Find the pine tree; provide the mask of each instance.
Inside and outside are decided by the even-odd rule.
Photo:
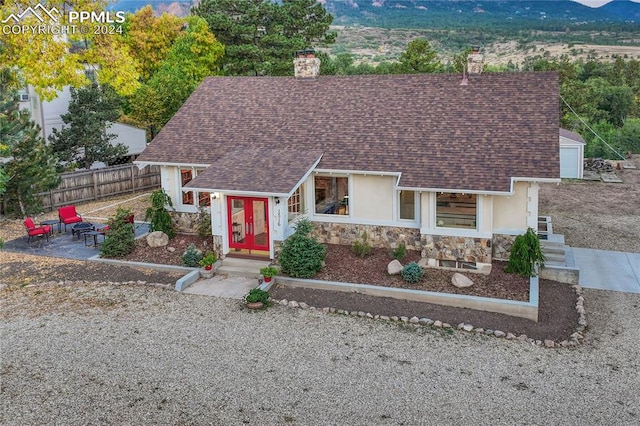
[[[259,0],[202,0],[198,6],[192,9],[192,13],[206,19],[210,29],[225,47],[224,64],[223,69],[226,75],[293,75],[292,59],[295,51],[317,45],[326,45],[335,42],[336,33],[328,30],[334,17],[327,12],[323,5],[315,0],[282,0],[278,2]]]
[[[61,130],[53,129],[52,133],[49,138],[52,144],[53,151],[66,168],[76,166],[88,169],[96,161],[110,163],[127,154],[127,147],[122,144],[112,145],[111,140],[115,138],[114,134],[107,133],[108,127],[120,117],[120,98],[110,86],[94,84],[80,89],[71,88],[71,101],[68,108],[68,113],[61,116],[64,124]]]
[[[42,207],[40,198],[36,194],[57,187],[61,179],[56,171],[56,160],[43,138],[39,136],[40,131],[37,125],[31,121],[30,113],[26,110],[20,111],[16,93],[16,80],[9,70],[0,70],[0,140],[3,144],[1,155],[9,160],[4,166],[3,188],[5,192],[3,198],[6,214],[14,216],[26,216],[41,211]]]

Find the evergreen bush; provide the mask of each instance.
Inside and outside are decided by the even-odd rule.
[[[400,243],[391,253],[393,258],[399,260],[401,260],[405,258],[407,253],[405,244],[404,243]]]
[[[165,206],[173,206],[170,197],[162,190],[155,190],[151,196],[151,204],[153,205],[146,210],[145,220],[150,223],[149,228],[150,232],[161,231],[168,235],[169,239],[175,237],[175,232],[171,216],[170,215]]]
[[[184,266],[191,267],[198,267],[200,262],[203,258],[203,254],[201,250],[200,250],[192,243],[186,249],[182,256],[182,261]]]
[[[409,283],[417,283],[422,277],[424,273],[423,269],[415,262],[408,263],[402,270],[401,274],[404,280]]]
[[[362,258],[366,257],[371,252],[372,248],[368,241],[368,237],[366,231],[361,233],[361,239],[355,241],[351,248],[352,252]]]
[[[101,257],[118,258],[124,257],[135,249],[135,238],[134,225],[126,220],[133,213],[128,209],[118,208],[114,217],[110,218],[107,222],[109,229],[106,237],[100,249],[100,253]]]
[[[294,234],[287,239],[284,243],[278,258],[279,263],[282,267],[282,272],[293,277],[304,278],[312,278],[322,268],[326,255],[326,248],[308,235],[311,231],[313,226],[308,219],[304,218],[298,221]]]
[[[531,277],[536,275],[535,266],[536,262],[542,268],[545,263],[545,257],[540,245],[539,237],[530,226],[525,234],[517,236],[511,248],[509,260],[507,265],[505,271],[509,273],[516,273],[525,277]]]

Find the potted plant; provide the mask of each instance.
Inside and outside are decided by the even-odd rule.
[[[276,275],[278,273],[278,269],[274,266],[268,266],[260,269],[260,274],[264,277],[264,281],[268,283],[269,282],[271,282],[272,277]]]
[[[266,306],[268,306],[270,295],[268,291],[263,290],[259,288],[252,288],[244,297],[244,302],[246,307],[250,309],[261,309]]]
[[[208,252],[198,263],[201,268],[200,273],[203,278],[211,278],[213,275],[213,265],[217,262],[217,258],[216,254],[212,252]]]

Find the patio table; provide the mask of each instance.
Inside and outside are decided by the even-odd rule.
[[[91,230],[87,231],[85,231],[81,234],[84,236],[85,243],[85,246],[89,246],[89,244],[87,244],[88,238],[86,237],[93,237],[93,243],[92,247],[97,247],[98,243],[97,239],[98,235],[102,235],[104,239],[104,235],[102,232]]]
[[[50,235],[53,235],[53,229],[54,225],[56,225],[58,229],[58,233],[60,233],[60,224],[59,220],[46,220],[41,222],[41,225],[46,225],[50,226]]]
[[[80,237],[83,233],[94,230],[94,225],[88,222],[81,222],[72,226],[72,239],[75,234],[80,240]]]

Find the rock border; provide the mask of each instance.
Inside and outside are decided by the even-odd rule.
[[[476,327],[467,323],[461,323],[456,326],[441,321],[423,317],[392,316],[378,315],[362,311],[351,311],[330,307],[316,308],[303,302],[291,301],[284,299],[277,301],[279,305],[297,309],[320,311],[325,314],[335,314],[390,322],[400,324],[406,324],[418,327],[422,326],[443,329],[459,330],[470,333],[481,334],[514,341],[526,342],[532,345],[547,348],[566,348],[578,346],[584,342],[584,336],[587,329],[586,312],[584,306],[584,300],[582,287],[578,285],[571,285],[577,295],[575,308],[579,315],[578,321],[573,333],[566,339],[559,342],[551,339],[537,340],[530,338],[524,334],[516,336],[514,333]]]

